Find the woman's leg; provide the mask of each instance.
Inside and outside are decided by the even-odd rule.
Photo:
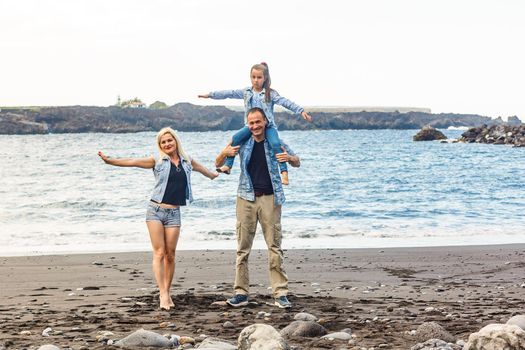
[[[279,153],[282,153],[281,143],[277,129],[273,127],[268,127],[270,128],[266,128],[266,137],[269,143],[272,150],[274,156]],[[279,163],[281,174],[282,184],[289,185],[287,165],[286,161],[281,163]]]
[[[242,144],[248,140],[250,138],[251,134],[249,128],[245,126],[234,134],[232,138],[232,146],[237,146]],[[229,174],[231,169],[233,166],[235,157],[227,157],[225,161],[224,165],[217,169],[218,172],[228,173]]]
[[[159,289],[160,297],[160,309],[170,309],[169,300],[169,295],[165,280],[166,280],[165,261],[166,257],[165,236],[165,229],[163,225],[160,221],[146,221],[150,236],[153,252],[152,266],[155,278]]]
[[[171,298],[170,291],[174,275],[175,267],[175,261],[176,249],[180,233],[180,226],[176,227],[169,227],[165,228],[164,235],[165,243],[164,276],[164,285],[166,286],[168,297],[168,301],[171,307],[175,306]]]

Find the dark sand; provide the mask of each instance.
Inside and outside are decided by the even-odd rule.
[[[266,251],[254,251],[250,259],[252,291],[251,300],[259,304],[240,309],[210,305],[215,301],[224,300],[232,294],[235,251],[179,251],[177,257],[176,274],[173,291],[176,308],[168,312],[158,310],[158,299],[150,264],[150,253],[125,253],[14,257],[0,258],[0,344],[10,349],[22,349],[49,343],[75,349],[101,349],[107,347],[96,340],[97,332],[107,330],[114,333],[113,339],[119,339],[140,328],[199,339],[200,334],[235,341],[243,328],[254,323],[267,323],[280,330],[290,323],[297,312],[304,311],[317,315],[330,333],[351,327],[356,345],[349,345],[347,341],[333,341],[305,338],[287,338],[288,343],[300,349],[329,349],[371,347],[390,349],[408,349],[417,343],[413,336],[406,333],[426,321],[436,321],[459,339],[467,340],[469,334],[490,323],[504,322],[514,314],[525,314],[525,243],[515,245],[444,247],[424,248],[292,250],[286,251],[285,263],[290,280],[290,299],[295,307],[287,311],[265,304],[271,301],[268,286]],[[255,319],[259,311],[272,313],[267,319]],[[50,337],[42,337],[42,331],[49,326],[54,331]],[[224,321],[231,321],[235,328],[223,328]],[[32,335],[20,335],[26,329]]]

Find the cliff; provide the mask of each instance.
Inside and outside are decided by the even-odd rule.
[[[199,106],[186,103],[180,103],[168,108],[162,109],[80,106],[46,107],[26,109],[22,108],[1,108],[0,113],[0,134],[31,134],[64,133],[105,132],[120,133],[146,131],[156,131],[165,126],[170,126],[179,131],[196,131],[233,130],[241,128],[244,120],[243,113],[220,106]],[[318,112],[312,113],[315,121],[311,124],[304,121],[301,117],[283,112],[275,113],[280,130],[335,129],[418,129],[427,125],[437,128],[458,127],[463,126],[470,127],[484,124],[491,125],[504,123],[501,119],[493,119],[477,115],[463,114],[434,114],[416,111],[404,113],[394,112]]]

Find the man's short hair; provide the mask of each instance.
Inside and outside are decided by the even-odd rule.
[[[250,109],[249,109],[246,115],[247,116],[251,114],[259,111],[267,122],[267,118],[264,111],[260,108],[258,107],[254,107]]]

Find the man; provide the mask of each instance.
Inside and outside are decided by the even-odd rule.
[[[288,290],[288,279],[283,267],[283,253],[281,247],[281,207],[285,200],[279,172],[278,162],[286,162],[295,167],[300,167],[300,160],[286,144],[283,148],[283,152],[274,157],[268,142],[265,138],[265,130],[267,121],[263,110],[259,108],[251,108],[247,114],[247,121],[252,137],[243,145],[234,147],[228,146],[217,156],[215,166],[221,167],[227,156],[233,156],[238,152],[240,156],[240,164],[241,170],[236,207],[237,221],[236,227],[237,233],[237,248],[236,273],[234,287],[234,296],[227,300],[228,304],[235,307],[248,305],[249,283],[248,258],[250,253],[258,222],[260,223],[268,249],[269,269],[269,274],[275,305],[281,308],[288,308],[292,306],[287,298]]]

